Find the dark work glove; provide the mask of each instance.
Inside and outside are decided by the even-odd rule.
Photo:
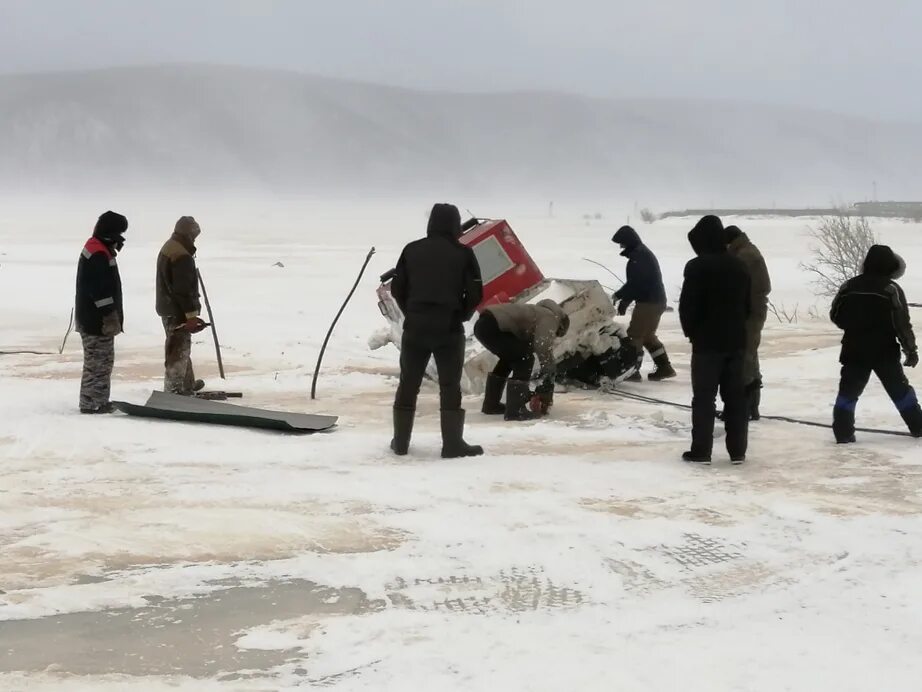
[[[910,368],[914,368],[918,365],[919,361],[919,356],[917,351],[907,354],[904,364],[905,366]]]
[[[617,314],[620,316],[624,316],[627,311],[629,306],[629,302],[624,300],[620,300],[617,305]]]

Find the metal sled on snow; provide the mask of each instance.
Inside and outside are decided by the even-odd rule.
[[[294,413],[268,410],[154,391],[145,405],[122,402],[112,402],[116,409],[131,416],[176,421],[261,429],[307,434],[331,430],[339,419],[334,416]]]

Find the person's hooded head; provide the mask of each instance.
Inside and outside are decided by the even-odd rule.
[[[642,242],[637,232],[630,225],[624,225],[612,236],[612,242],[621,246],[623,256],[629,254],[642,244]]]
[[[552,312],[558,320],[558,327],[555,335],[559,338],[566,335],[570,326],[570,321],[569,317],[560,305],[554,301],[549,299],[543,299],[536,304],[537,307],[542,307]]]
[[[725,242],[729,246],[735,241],[740,238],[744,235],[741,229],[738,226],[732,225],[726,227],[724,233]]]
[[[461,219],[459,211],[456,206],[445,203],[436,203],[432,208],[429,219],[427,229],[427,237],[443,237],[453,240],[457,240],[461,234]]]
[[[114,253],[120,251],[124,245],[125,241],[124,235],[128,227],[128,222],[126,217],[113,211],[107,211],[98,218],[94,228],[93,236],[103,242]]]
[[[725,239],[725,232],[721,221],[717,216],[709,215],[701,218],[688,235],[689,242],[697,255],[726,253],[727,249]]]
[[[201,232],[198,222],[191,216],[182,216],[176,223],[174,229],[174,235],[181,239],[188,241],[189,244],[193,244]]]
[[[904,275],[906,267],[904,260],[887,245],[873,245],[869,250],[863,264],[862,274],[885,278],[889,280],[898,280]]]

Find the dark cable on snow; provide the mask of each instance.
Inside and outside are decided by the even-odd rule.
[[[608,394],[643,403],[663,405],[683,410],[692,410],[691,405],[668,401],[634,393],[617,390],[605,390]],[[785,416],[767,415],[763,414],[760,418],[773,421],[818,428],[831,429],[832,425],[815,421],[803,420]],[[885,435],[908,437],[913,437],[908,431],[855,427],[856,432]]]

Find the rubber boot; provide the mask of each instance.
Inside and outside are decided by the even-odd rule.
[[[441,428],[443,445],[441,454],[442,458],[457,458],[483,455],[483,450],[481,446],[467,444],[463,438],[465,415],[465,411],[460,409],[453,411],[441,411]]]
[[[763,385],[761,380],[755,380],[748,386],[746,391],[749,411],[749,421],[759,421],[761,417],[760,412],[761,390]]]
[[[529,409],[532,395],[528,382],[519,380],[509,380],[507,386],[507,399],[505,416],[505,420],[510,421],[526,421],[533,420],[540,417]]]
[[[919,438],[922,437],[922,409],[917,403],[916,405],[901,412],[901,415],[909,430],[913,437]]]
[[[394,434],[390,446],[392,451],[398,456],[402,456],[408,453],[415,417],[415,408],[393,407],[393,420]]]
[[[486,415],[500,415],[506,413],[506,406],[501,403],[502,396],[506,387],[507,378],[500,377],[491,373],[487,378],[486,382],[482,413]]]
[[[665,353],[653,359],[656,369],[648,375],[648,380],[656,382],[676,377],[676,373],[671,364],[668,355]]]
[[[854,409],[848,409],[840,406],[836,406],[833,411],[833,431],[837,444],[847,444],[856,442],[855,431],[855,416]]]

